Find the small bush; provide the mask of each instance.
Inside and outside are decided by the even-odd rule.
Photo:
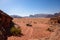
[[[54,29],[50,28],[46,29],[50,32],[54,32]]]
[[[30,24],[26,24],[26,26],[33,26]]]
[[[37,22],[34,22],[34,24],[37,24]]]
[[[19,28],[12,27],[10,30],[11,34],[14,35],[20,35],[21,33],[21,29]]]

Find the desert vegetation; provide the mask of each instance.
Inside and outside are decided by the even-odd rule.
[[[12,27],[10,30],[11,34],[15,36],[19,36],[20,33],[21,35],[21,29],[19,28]]]
[[[29,27],[33,26],[30,24],[26,24],[26,26],[31,26]]]

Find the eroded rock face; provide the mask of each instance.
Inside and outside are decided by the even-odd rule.
[[[0,11],[0,40],[7,40],[7,36],[8,30],[6,29],[10,28],[10,24],[13,18],[11,17],[1,10]]]
[[[6,31],[1,25],[0,28],[0,40],[7,40]]]
[[[50,18],[50,24],[58,24],[56,23],[60,24],[60,17],[52,17],[54,18]]]

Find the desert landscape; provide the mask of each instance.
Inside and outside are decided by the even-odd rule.
[[[0,0],[0,40],[60,40],[60,0]]]
[[[17,36],[12,36],[8,37],[8,40],[60,40],[59,36],[60,38],[60,34],[59,31],[60,33],[59,29],[60,31],[59,24],[57,27],[57,24],[51,25],[49,23],[50,18],[15,18],[14,17],[13,22],[19,26],[20,26],[20,27],[22,31],[21,31],[23,35],[19,37]]]
[[[38,18],[34,17],[18,17],[14,16],[17,18],[12,17],[8,15],[2,11],[0,9],[0,16],[1,16],[0,20],[1,18],[0,23],[1,23],[0,26],[1,30],[0,28],[0,39],[3,40],[60,40],[60,16],[58,16],[60,13],[58,13],[54,15],[53,16],[53,17],[48,18],[50,17],[46,18],[48,17],[36,17]],[[57,14],[58,14],[58,15],[57,16]]]

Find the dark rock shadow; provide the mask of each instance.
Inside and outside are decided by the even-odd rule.
[[[19,37],[24,36],[21,32],[20,30],[20,34],[19,32],[16,36],[16,34],[12,34],[10,30],[13,26],[14,28],[14,25],[18,25],[16,26],[21,27],[19,25],[14,23],[14,22],[11,21],[10,26],[5,28],[2,26],[0,26],[0,40],[7,40],[7,38],[11,36],[15,36]],[[1,35],[1,33],[2,33],[2,34]]]
[[[17,35],[13,35],[10,31],[11,27],[15,27],[13,26],[18,24],[16,24],[15,23],[11,21],[10,26],[5,29],[6,32],[5,32],[4,36],[4,40],[8,40],[6,39],[11,36],[16,36],[18,37],[25,36],[21,33],[20,33]],[[18,26],[19,26],[20,25],[18,25]]]

